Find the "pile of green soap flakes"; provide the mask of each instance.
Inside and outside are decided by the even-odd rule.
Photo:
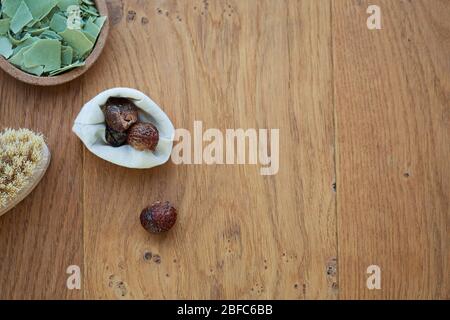
[[[0,54],[15,66],[28,73],[38,76],[54,76],[83,65],[94,47],[101,30],[107,18],[100,15],[93,0],[1,0],[0,11]]]

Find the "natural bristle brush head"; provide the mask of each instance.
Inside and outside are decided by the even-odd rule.
[[[42,135],[27,129],[7,129],[0,133],[0,216],[15,206],[21,201],[30,193],[43,177],[48,167],[50,160],[50,154]]]

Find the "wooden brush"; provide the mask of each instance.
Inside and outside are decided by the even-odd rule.
[[[27,129],[21,129],[15,130],[11,129],[7,129],[0,133],[0,217],[14,207],[33,191],[44,175],[49,165],[51,156],[48,148],[45,143],[43,136],[35,133]]]

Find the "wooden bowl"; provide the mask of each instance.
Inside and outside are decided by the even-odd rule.
[[[109,20],[107,4],[105,0],[95,0],[96,5],[100,15],[108,17],[107,18],[98,38],[93,50],[86,60],[85,65],[59,75],[51,77],[41,77],[29,74],[21,70],[13,65],[2,56],[0,56],[0,68],[16,79],[29,84],[41,86],[51,86],[63,84],[73,80],[85,73],[95,62],[98,58],[103,50],[109,33]]]

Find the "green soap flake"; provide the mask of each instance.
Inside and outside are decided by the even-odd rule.
[[[77,6],[81,5],[81,0],[59,0],[58,4],[57,5],[62,11],[66,12],[69,7],[73,5],[77,5]]]
[[[38,66],[44,66],[44,72],[52,71],[61,68],[61,42],[57,40],[49,39],[40,39],[31,46],[31,48],[24,53],[24,63],[23,65],[27,68],[32,68]]]
[[[7,37],[0,37],[0,55],[1,55],[7,59],[13,54],[12,44]]]
[[[31,35],[34,36],[38,36],[44,32],[45,31],[50,29],[50,27],[46,26],[48,27],[36,28],[29,29],[25,30]]]
[[[52,19],[50,23],[50,27],[53,31],[58,32],[63,32],[67,27],[67,18],[63,16],[60,14],[55,14]]]
[[[15,55],[23,48],[31,46],[34,42],[36,42],[39,38],[36,37],[32,37],[27,39],[20,44],[15,47],[14,50],[14,55]]]
[[[102,17],[98,17],[95,21],[94,23],[101,29],[102,28],[104,24],[107,19],[107,17],[105,16],[100,16]]]
[[[95,4],[93,1],[89,0],[82,0],[83,3],[90,6],[94,6]]]
[[[44,39],[48,39],[63,40],[63,38],[58,34],[51,30],[45,30],[40,36],[40,38]]]
[[[38,76],[42,75],[44,71],[44,67],[43,66],[39,66],[31,68],[27,68],[23,66],[23,52],[27,51],[30,48],[23,48],[20,52],[9,59],[9,62],[15,65],[25,72]]]
[[[3,0],[2,3],[2,10],[4,14],[11,18],[14,16],[21,3],[22,0]]]
[[[94,22],[96,18],[95,16],[89,16],[86,20],[85,18],[87,24],[88,21],[93,22]]]
[[[29,9],[33,17],[33,21],[36,22],[41,20],[51,12],[52,10],[57,4],[59,0],[24,0]]]
[[[4,19],[0,19],[0,35],[6,35],[10,27],[10,23],[11,19],[10,18],[6,18]]]
[[[73,58],[73,49],[69,46],[63,46],[62,48],[61,57],[62,65],[65,66],[72,64]]]
[[[50,73],[49,72],[50,76],[54,76],[65,72],[75,68],[80,67],[85,65],[85,62],[84,62],[79,61],[72,64],[59,69],[51,72]]]
[[[90,20],[88,20],[85,25],[83,31],[91,36],[90,40],[93,42],[95,42],[99,34],[101,29],[94,23]]]
[[[31,35],[28,33],[27,33],[23,36],[21,38],[17,38],[10,33],[10,31],[8,31],[8,37],[10,41],[11,41],[14,46],[16,46],[20,44],[30,38],[31,38]]]
[[[45,24],[49,25],[51,20],[55,14],[57,14],[61,13],[61,11],[58,6],[55,6],[49,13],[49,14],[44,17],[41,21],[41,23],[45,23]]]
[[[81,58],[85,56],[89,52],[92,50],[94,44],[88,39],[84,33],[79,30],[66,29],[65,31],[59,33],[59,35],[63,37],[66,42],[74,49],[74,54],[77,58]]]
[[[33,17],[25,2],[23,1],[22,1],[14,16],[11,21],[10,26],[10,30],[16,34],[20,32],[29,22],[33,20]]]
[[[26,72],[37,76],[41,76],[42,75],[44,71],[44,67],[43,66],[39,66],[32,68],[28,68],[21,66],[22,70]]]
[[[97,39],[90,34],[85,31],[82,31],[85,36],[86,36],[93,44],[96,40]]]
[[[85,14],[87,14],[95,16],[99,16],[98,10],[93,6],[89,6],[83,5],[82,4],[81,9]]]
[[[47,17],[46,17],[41,20],[35,23],[32,23],[31,27],[38,28],[40,28],[49,27],[50,21]]]
[[[27,46],[22,48],[15,53],[14,54],[8,61],[13,64],[17,66],[22,68],[23,66],[23,54],[32,47],[29,45]]]

